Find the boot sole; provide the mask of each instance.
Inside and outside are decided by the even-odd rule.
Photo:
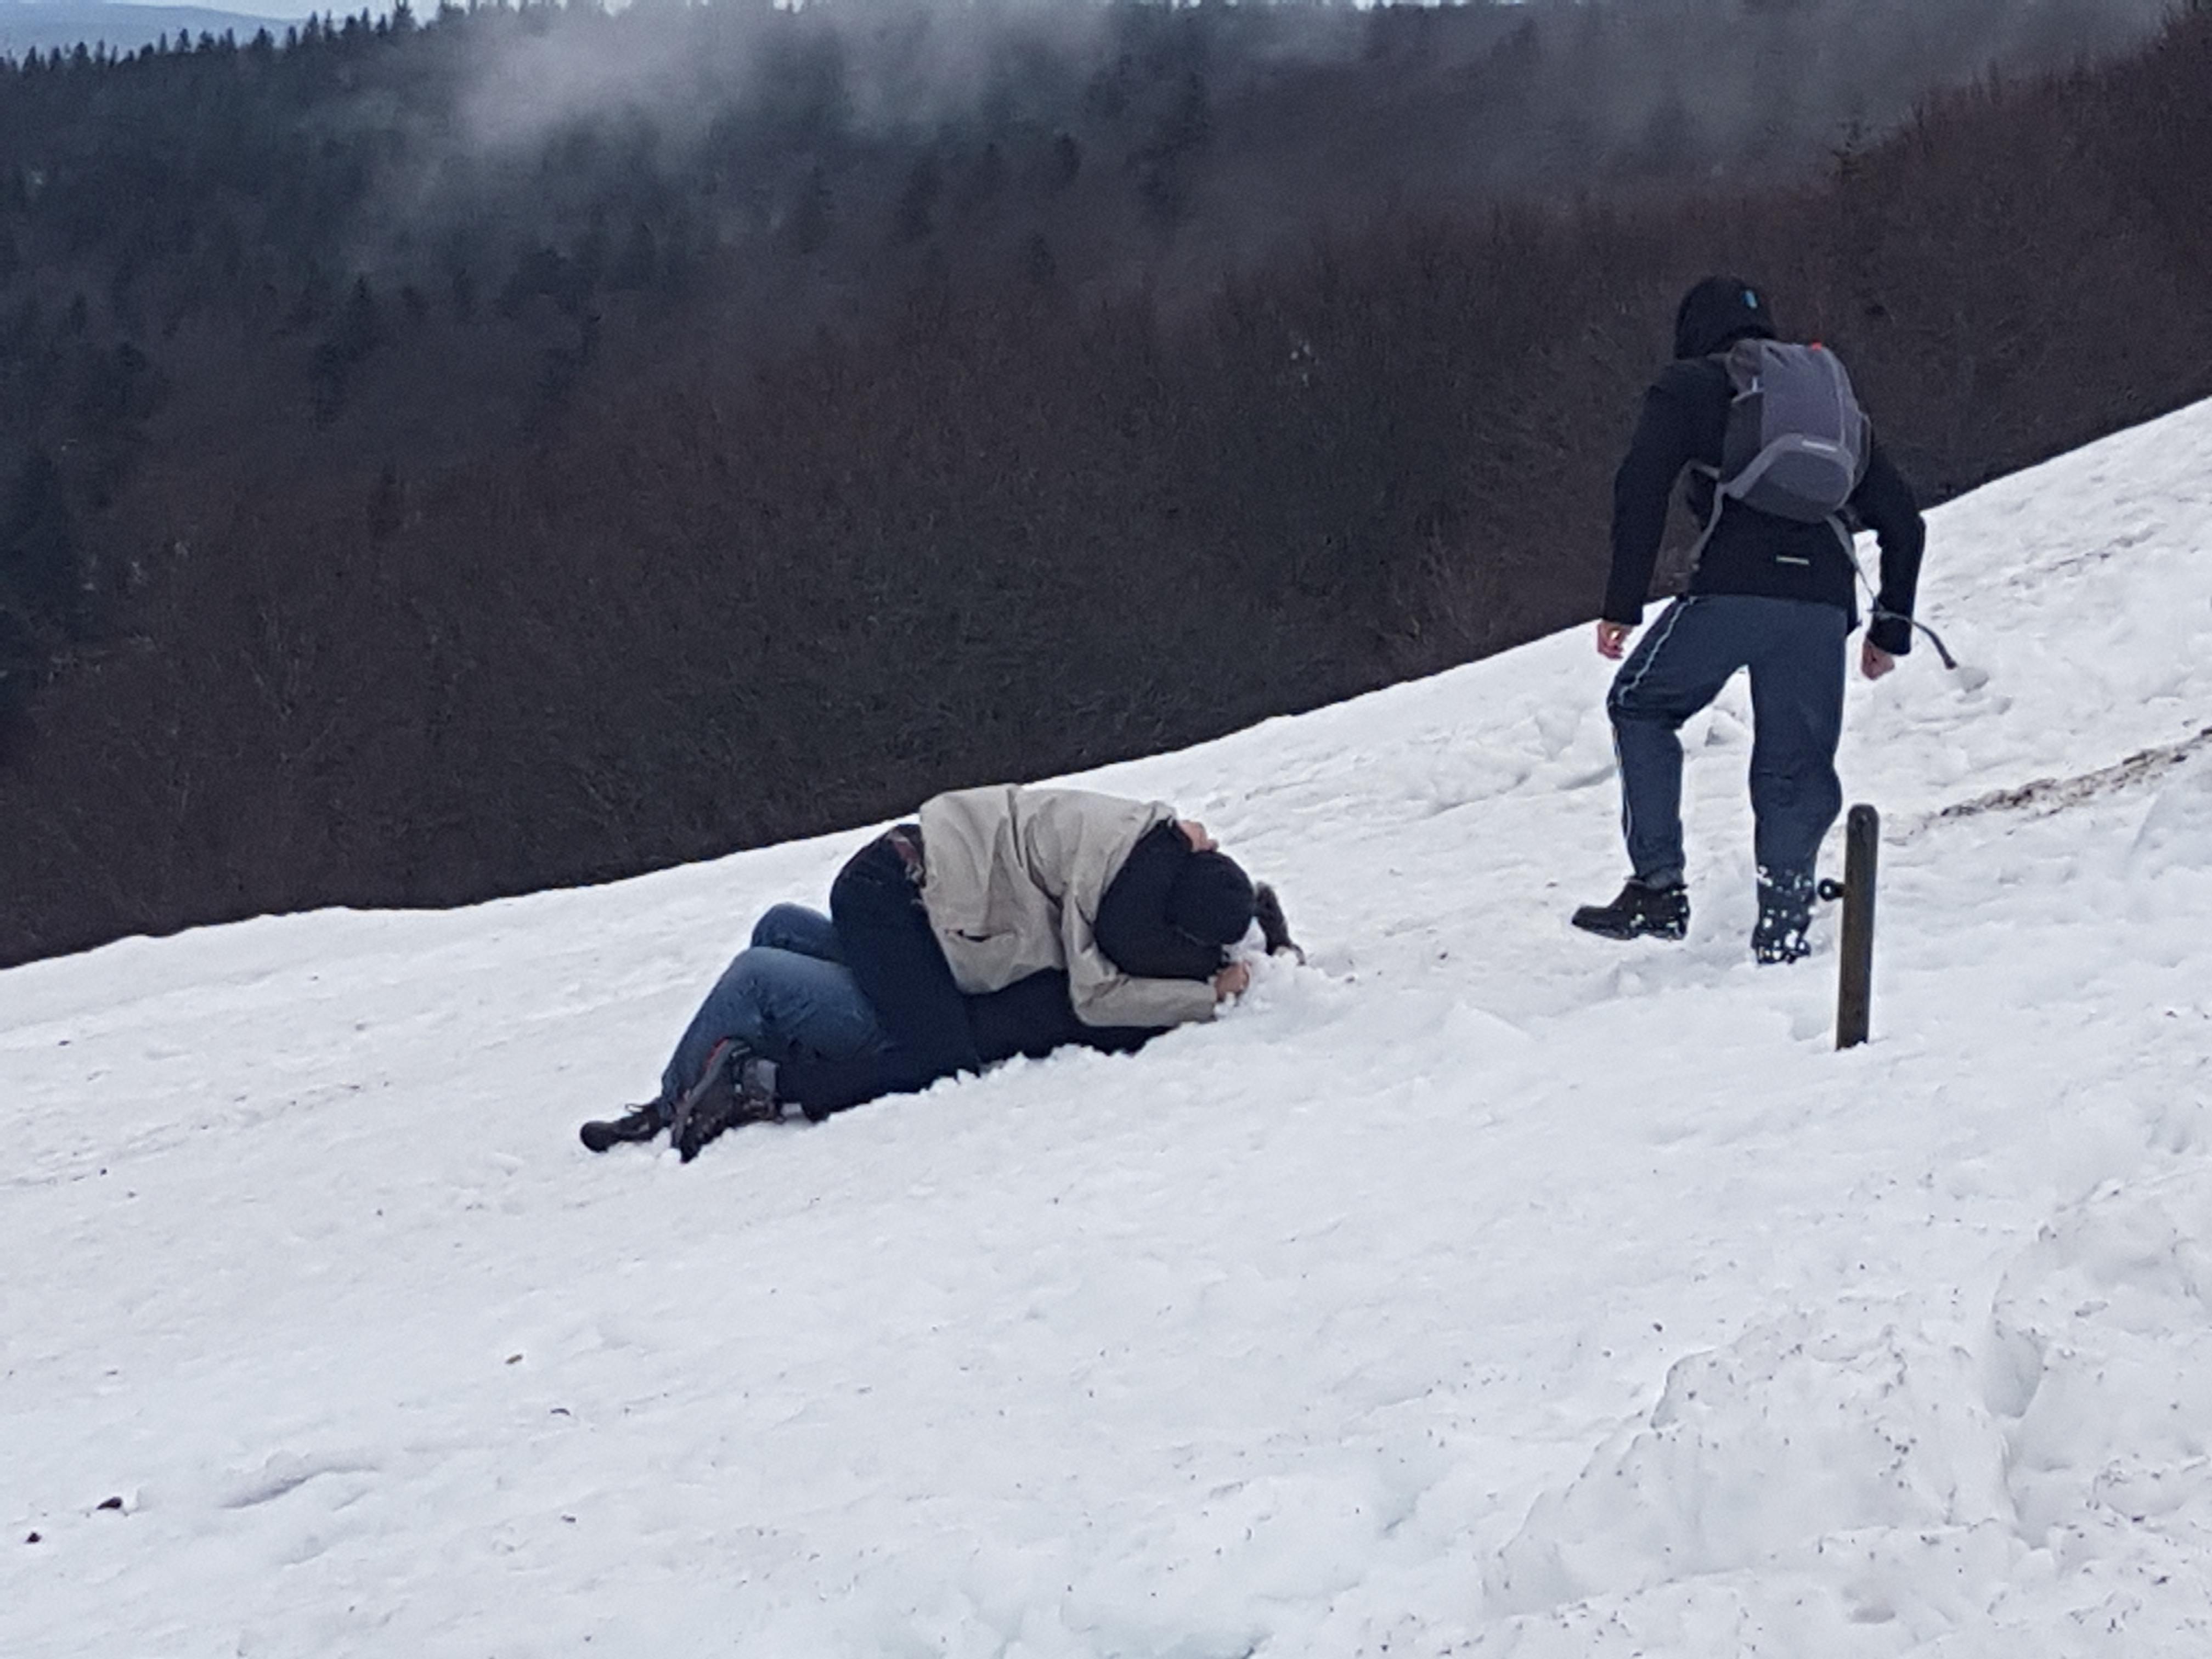
[[[1680,942],[1686,937],[1686,927],[1656,927],[1638,923],[1617,923],[1578,909],[1571,918],[1571,925],[1583,931],[1601,937],[1620,941],[1647,938],[1669,942]]]

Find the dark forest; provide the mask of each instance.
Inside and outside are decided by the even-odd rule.
[[[1891,452],[1929,502],[2212,392],[2212,7],[1754,0],[1357,9],[1325,5],[635,4],[623,11],[526,5],[315,21],[280,38],[177,40],[161,51],[36,55],[0,67],[0,965],[143,932],[320,904],[437,905],[615,876],[886,816],[954,784],[1045,775],[1185,743],[1483,655],[1595,613],[1612,470],[1681,288],[1713,268],[1761,280],[1790,330],[1843,352]]]

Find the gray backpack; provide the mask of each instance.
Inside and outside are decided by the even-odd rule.
[[[1725,500],[1735,499],[1761,512],[1798,522],[1816,523],[1832,519],[1843,508],[1863,475],[1869,454],[1869,427],[1840,360],[1823,347],[1748,337],[1734,343],[1723,358],[1734,392],[1725,431],[1722,464],[1717,471],[1714,523]]]
[[[1701,555],[1729,499],[1790,521],[1830,524],[1860,581],[1875,599],[1854,556],[1852,535],[1839,515],[1863,476],[1869,453],[1870,427],[1841,362],[1825,348],[1747,337],[1721,355],[1733,389],[1719,469],[1700,468],[1716,479],[1713,510],[1692,556]],[[1947,669],[1959,665],[1935,630],[1909,617],[1899,618],[1929,638]]]

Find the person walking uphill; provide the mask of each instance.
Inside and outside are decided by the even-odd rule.
[[[1780,345],[1763,294],[1751,283],[1717,275],[1692,287],[1676,313],[1674,356],[1646,392],[1635,434],[1615,477],[1610,574],[1595,641],[1601,656],[1622,662],[1607,698],[1621,780],[1624,831],[1632,874],[1614,901],[1576,910],[1574,926],[1609,938],[1683,939],[1690,919],[1680,809],[1682,723],[1711,703],[1737,670],[1748,668],[1755,727],[1748,781],[1754,814],[1759,914],[1752,945],[1758,962],[1784,963],[1805,956],[1818,850],[1843,801],[1833,762],[1842,728],[1846,637],[1857,624],[1852,529],[1871,527],[1881,545],[1881,582],[1859,658],[1866,678],[1880,678],[1908,651],[1925,529],[1911,490],[1873,439],[1839,362],[1821,347]],[[1688,503],[1705,526],[1688,592],[1671,603],[1632,654],[1626,641],[1640,623],[1673,489],[1685,470],[1692,471]]]

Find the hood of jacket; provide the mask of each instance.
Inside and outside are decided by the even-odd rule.
[[[1773,338],[1777,334],[1762,292],[1753,284],[1733,276],[1711,276],[1698,282],[1685,295],[1677,309],[1674,354],[1680,359],[1699,358],[1717,353],[1744,337]]]

